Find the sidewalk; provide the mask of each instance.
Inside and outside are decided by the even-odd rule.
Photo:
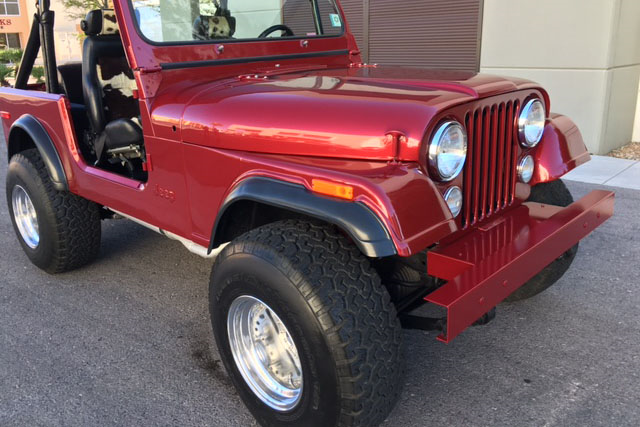
[[[636,161],[603,156],[599,156],[593,155],[591,161],[573,170],[563,177],[563,179],[588,183],[599,184],[610,186],[640,190],[640,161]]]

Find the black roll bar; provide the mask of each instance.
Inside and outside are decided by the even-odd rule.
[[[54,32],[55,12],[50,9],[50,0],[38,0],[31,30],[17,73],[14,87],[20,89],[26,89],[29,77],[33,69],[34,64],[40,48],[42,48],[45,76],[46,91],[50,93],[60,93],[55,53]]]
[[[23,52],[22,58],[17,71],[14,87],[20,89],[26,89],[29,77],[33,69],[34,64],[40,48],[39,20],[39,16],[36,12],[33,17],[33,21],[27,43],[24,51]]]

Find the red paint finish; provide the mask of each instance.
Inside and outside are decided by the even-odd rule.
[[[394,141],[386,139],[388,132],[399,131],[406,136],[397,155],[402,161],[418,161],[425,130],[436,114],[445,109],[502,91],[522,90],[532,84],[507,82],[497,83],[496,78],[465,73],[446,73],[420,70],[378,67],[374,69],[359,69],[347,68],[267,75],[258,81],[235,78],[183,87],[179,93],[171,92],[160,94],[151,110],[152,121],[160,128],[168,128],[181,120],[181,137],[186,142],[218,148],[267,153],[288,153],[294,155],[379,160],[390,160],[394,158],[396,147]],[[177,106],[183,106],[184,110],[180,117]],[[178,71],[168,71],[169,75]]]
[[[270,177],[302,185],[311,191],[313,179],[334,181],[354,188],[354,201],[363,203],[376,213],[392,236],[398,253],[403,256],[418,252],[455,231],[457,227],[438,190],[430,179],[423,174],[417,164],[407,163],[390,164],[385,162],[307,158],[282,155],[266,155],[204,148],[185,143],[184,148],[185,163],[190,165],[187,174],[189,199],[199,201],[190,207],[194,234],[207,243],[218,211],[222,202],[238,183],[250,177],[257,176]],[[226,173],[222,174],[212,164],[225,165]]]
[[[581,133],[573,121],[564,115],[552,114],[546,126],[543,138],[535,152],[534,156],[536,167],[532,180],[531,185],[556,180],[571,170],[589,161],[590,156],[585,146]]]
[[[515,166],[522,155],[533,154],[537,165],[533,183],[555,180],[589,158],[578,130],[568,118],[552,115],[539,147],[524,150],[517,141],[516,124],[521,104],[534,97],[543,100],[549,112],[549,96],[539,85],[525,80],[468,73],[363,65],[353,36],[347,30],[343,36],[301,40],[284,39],[180,45],[151,45],[138,34],[128,0],[113,1],[124,47],[136,80],[147,159],[148,182],[135,181],[88,165],[81,155],[66,96],[44,93],[41,86],[30,91],[0,88],[0,111],[6,136],[15,120],[27,113],[36,117],[50,136],[60,156],[71,192],[208,247],[217,214],[226,196],[247,177],[262,176],[302,185],[311,191],[313,179],[324,180],[353,188],[353,200],[369,207],[386,227],[400,256],[410,256],[439,243],[441,248],[431,254],[430,273],[452,281],[428,298],[450,309],[449,340],[495,304],[542,267],[539,261],[523,266],[524,253],[545,260],[595,227],[590,214],[601,209],[602,219],[608,215],[609,196],[599,201],[588,198],[542,221],[541,208],[522,204],[529,194],[530,186],[517,182]],[[427,174],[427,147],[440,122],[453,119],[468,127],[470,149],[464,172],[450,183],[442,183]],[[463,214],[454,220],[442,196],[452,184],[462,187],[464,194]],[[449,254],[449,248],[478,248],[493,241],[491,236],[500,231],[504,248],[481,256]],[[589,216],[589,226],[579,233],[573,223]],[[504,277],[511,285],[497,289],[495,277]],[[484,299],[481,308],[468,302],[477,297]]]
[[[449,342],[546,266],[613,215],[614,193],[597,190],[566,208],[550,207],[538,204],[526,203],[504,215],[491,226],[476,231],[453,243],[428,252],[428,273],[449,281],[446,285],[427,296],[425,300],[447,308],[447,331],[437,339]],[[551,211],[546,215],[545,210]]]

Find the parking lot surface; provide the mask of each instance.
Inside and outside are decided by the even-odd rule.
[[[256,424],[234,391],[221,364],[211,335],[207,306],[207,285],[212,262],[190,254],[180,245],[127,220],[103,221],[103,238],[100,259],[83,269],[58,276],[47,275],[30,264],[16,240],[5,203],[6,150],[0,154],[0,393],[0,426],[246,426]],[[617,189],[616,215],[583,242],[573,267],[556,286],[529,301],[499,306],[496,319],[488,326],[469,329],[448,346],[435,341],[435,333],[406,330],[406,372],[404,392],[396,408],[384,425],[392,426],[639,426],[640,418],[640,190]],[[577,198],[600,186],[570,182],[569,187]]]

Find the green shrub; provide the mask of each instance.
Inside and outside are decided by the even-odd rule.
[[[34,66],[32,72],[31,71],[31,76],[35,78],[37,80],[36,83],[43,83],[44,81],[43,77],[44,77],[45,72],[44,71],[44,67],[40,66]]]
[[[9,82],[5,79],[15,72],[15,67],[6,65],[4,64],[0,64],[0,84],[3,86],[9,86]]]
[[[0,51],[0,63],[5,64],[9,63],[13,63],[18,64],[21,60],[23,51],[20,49],[4,49]]]

